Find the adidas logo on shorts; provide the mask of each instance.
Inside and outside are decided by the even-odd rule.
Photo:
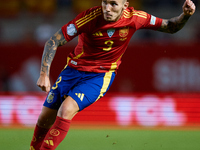
[[[82,93],[75,93],[76,97],[77,96],[82,102],[85,94],[83,93]]]

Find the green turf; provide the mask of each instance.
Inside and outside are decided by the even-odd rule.
[[[194,131],[190,130],[182,131],[173,131],[165,130],[167,131],[155,130],[89,130],[71,129],[65,139],[59,146],[56,150],[200,150],[200,131]],[[30,141],[32,137],[33,129],[0,129],[0,150],[28,150]]]

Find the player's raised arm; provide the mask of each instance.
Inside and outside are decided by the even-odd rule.
[[[50,91],[50,78],[49,80],[50,67],[54,57],[57,49],[58,47],[63,45],[67,42],[63,34],[61,29],[55,33],[45,44],[44,50],[43,53],[41,65],[40,76],[37,82],[37,84],[43,91],[48,92]]]
[[[169,19],[163,19],[163,21],[161,27],[157,30],[159,31],[169,33],[175,33],[181,29],[183,28],[183,27],[186,23],[190,17],[191,16],[194,14],[196,7],[194,3],[190,0],[186,0],[184,3],[182,9],[183,7],[183,12],[180,16]]]

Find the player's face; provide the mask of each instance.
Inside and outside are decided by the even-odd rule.
[[[120,18],[122,14],[124,9],[125,10],[128,6],[129,4],[130,3],[125,0],[102,0],[102,6],[103,10],[104,18],[106,21],[114,22],[120,19]]]

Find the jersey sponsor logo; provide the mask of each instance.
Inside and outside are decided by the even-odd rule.
[[[77,32],[77,30],[74,24],[69,24],[67,27],[67,34],[70,36],[74,36]]]
[[[109,29],[107,31],[108,36],[111,38],[115,32],[115,29],[113,28]]]
[[[77,65],[77,62],[73,60],[71,60],[71,64],[76,65]]]
[[[83,93],[82,93],[75,93],[76,97],[77,96],[82,102],[85,94]]]
[[[151,14],[151,19],[150,23],[151,25],[155,25],[156,21],[156,17],[152,15]]]
[[[58,136],[60,133],[61,132],[56,129],[52,129],[50,132],[51,135],[54,136]]]
[[[103,35],[101,31],[99,31],[95,33],[94,32],[93,36],[103,36]]]
[[[47,99],[48,104],[49,103],[52,103],[54,98],[54,93],[50,92],[49,93]]]
[[[120,28],[119,33],[120,37],[126,37],[128,35],[129,31],[129,27],[125,27],[121,29]]]

